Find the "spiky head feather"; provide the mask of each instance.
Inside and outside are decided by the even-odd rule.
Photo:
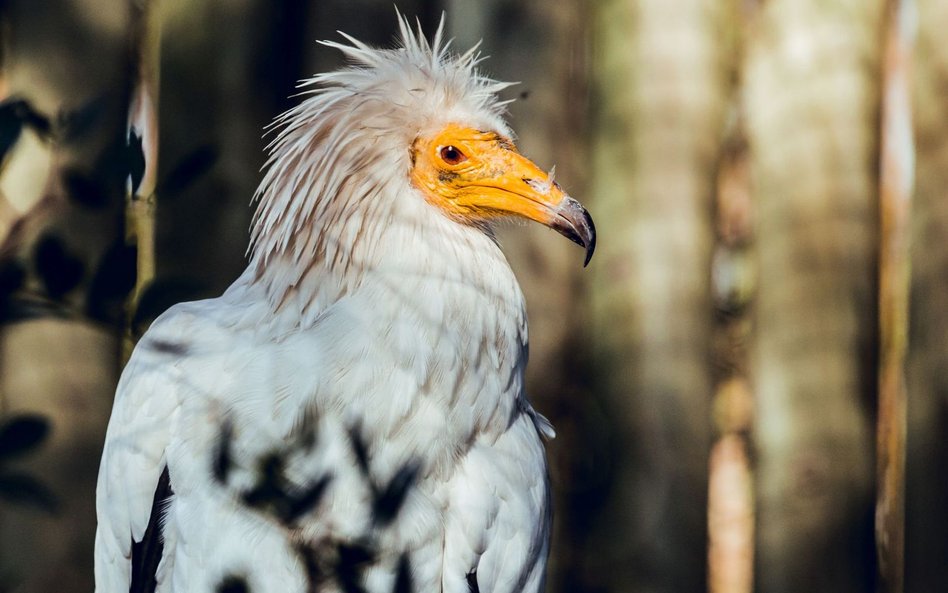
[[[277,118],[273,125],[279,132],[270,144],[265,176],[257,192],[258,205],[251,230],[251,264],[259,274],[276,259],[293,268],[283,280],[291,285],[300,281],[310,259],[317,258],[331,265],[347,265],[355,244],[366,235],[364,225],[388,220],[384,209],[391,206],[392,197],[413,191],[408,178],[411,162],[411,147],[415,138],[448,122],[461,121],[481,129],[512,135],[502,118],[507,102],[499,99],[497,93],[511,84],[491,80],[476,69],[481,59],[476,46],[458,56],[443,39],[444,18],[430,44],[419,29],[413,31],[407,19],[399,14],[400,41],[394,49],[377,49],[340,32],[350,44],[325,41],[321,44],[340,50],[351,63],[345,68],[315,76],[300,83],[305,100]],[[345,224],[353,219],[360,223],[357,228]]]

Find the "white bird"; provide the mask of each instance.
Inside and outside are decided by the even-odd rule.
[[[400,16],[401,47],[376,50],[344,34],[350,44],[326,42],[351,60],[351,66],[308,79],[303,102],[278,118],[252,230],[250,257],[246,271],[219,298],[176,305],[156,320],[135,349],[118,386],[98,479],[95,571],[97,592],[250,590],[254,593],[362,590],[375,593],[403,590],[452,593],[529,593],[543,590],[551,521],[549,482],[541,435],[552,436],[552,427],[526,400],[527,327],[523,294],[490,229],[498,218],[523,217],[545,224],[586,247],[588,263],[596,233],[585,209],[515,147],[496,93],[507,86],[478,74],[476,48],[456,56],[442,40],[443,23],[430,44]]]

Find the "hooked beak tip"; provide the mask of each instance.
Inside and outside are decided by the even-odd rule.
[[[594,223],[588,212],[579,202],[567,195],[555,210],[556,215],[554,221],[550,226],[555,230],[577,244],[585,248],[584,268],[588,265],[594,253],[596,244],[596,232]]]
[[[592,258],[595,250],[596,242],[595,230],[590,217],[589,221],[591,226],[593,227],[592,230],[591,240],[585,245],[586,252],[583,267],[587,267]]]

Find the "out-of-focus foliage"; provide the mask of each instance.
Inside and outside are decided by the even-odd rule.
[[[56,497],[40,481],[26,473],[3,470],[3,462],[25,455],[38,447],[47,437],[49,430],[48,422],[41,416],[24,414],[5,419],[0,426],[0,501],[15,505],[32,506],[51,513],[57,512],[58,504]]]

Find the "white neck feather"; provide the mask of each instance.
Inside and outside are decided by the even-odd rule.
[[[271,144],[267,171],[257,193],[259,203],[252,230],[250,265],[242,280],[263,288],[273,311],[287,309],[300,314],[302,323],[330,303],[372,279],[414,278],[428,282],[460,282],[478,286],[488,292],[513,289],[512,299],[522,298],[512,274],[488,230],[458,223],[428,203],[410,183],[411,147],[416,138],[454,122],[511,136],[501,117],[505,103],[497,99],[496,92],[508,85],[481,76],[475,68],[479,58],[474,49],[459,57],[449,54],[439,31],[432,45],[401,21],[402,47],[390,50],[373,49],[351,38],[352,45],[325,43],[342,51],[356,66],[316,76],[302,84],[308,97],[274,122],[281,129]]]
[[[326,218],[334,223],[305,228],[293,236],[286,249],[265,260],[261,256],[252,260],[248,273],[252,282],[265,291],[272,312],[294,319],[303,327],[309,326],[332,303],[360,289],[388,286],[408,294],[441,293],[447,300],[455,290],[475,291],[484,295],[484,307],[503,305],[518,317],[522,314],[522,294],[506,260],[492,236],[483,229],[462,225],[450,219],[408,188],[408,195],[398,195],[392,190],[379,191],[359,199],[337,202],[364,205]]]

